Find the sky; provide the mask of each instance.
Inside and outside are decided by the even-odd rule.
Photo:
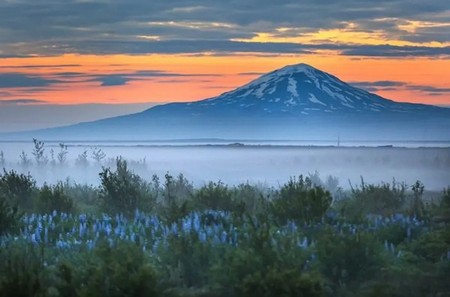
[[[266,72],[291,64],[306,63],[337,76],[347,82],[393,100],[450,106],[450,6],[446,0],[307,0],[301,1],[235,0],[221,1],[191,0],[152,1],[144,0],[0,0],[0,132],[57,126],[134,112],[162,103],[200,100],[215,96],[240,86]]]

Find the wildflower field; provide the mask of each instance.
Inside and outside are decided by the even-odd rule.
[[[410,185],[394,182],[377,185],[367,184],[363,181],[349,190],[331,189],[316,176],[293,177],[277,188],[246,184],[228,186],[220,182],[212,182],[196,188],[182,175],[175,177],[167,174],[161,182],[157,176],[148,182],[127,167],[127,162],[119,158],[114,168],[103,168],[99,174],[100,186],[80,185],[69,181],[48,185],[37,186],[32,176],[5,169],[0,177],[0,296],[450,296],[450,189],[429,193],[420,181]]]

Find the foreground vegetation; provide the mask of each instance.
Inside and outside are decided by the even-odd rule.
[[[117,159],[115,168],[105,168],[99,173],[100,187],[63,182],[53,185],[37,186],[32,176],[5,170],[0,175],[0,296],[441,296],[450,296],[450,187],[437,195],[431,195],[418,180],[413,186],[395,182],[378,185],[362,183],[348,191],[340,190],[332,178],[323,183],[317,174],[292,178],[277,189],[245,184],[231,187],[219,182],[211,182],[197,189],[181,175],[174,177],[167,173],[163,181],[156,176],[151,180],[145,180],[131,170],[123,159]]]

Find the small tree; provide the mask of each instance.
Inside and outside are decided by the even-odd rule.
[[[17,206],[11,206],[5,198],[0,196],[0,236],[7,234],[12,234],[19,230],[20,222],[22,215],[19,211]]]
[[[45,147],[44,149],[45,143],[34,138],[33,137],[33,141],[34,147],[32,153],[38,166],[47,164],[48,163],[48,159],[46,155],[45,157]]]
[[[423,195],[424,190],[424,186],[422,182],[418,181],[417,181],[411,186],[412,192],[413,190],[413,195],[411,203],[411,211],[410,211],[412,215],[415,215],[421,218],[425,215],[425,208],[422,197]]]
[[[31,158],[30,160],[28,156],[23,150],[19,156],[19,165],[23,167],[24,168],[28,168],[32,163]]]
[[[310,297],[319,297],[323,296],[323,288],[320,280],[308,275],[295,270],[281,270],[272,268],[265,273],[257,272],[247,276],[236,286],[237,296],[248,297],[270,297],[274,296],[295,297],[307,296]]]
[[[4,168],[6,165],[6,161],[4,156],[4,152],[2,151],[0,151],[0,168]]]
[[[67,146],[62,143],[59,144],[60,150],[57,155],[57,159],[60,165],[64,165],[67,160],[68,150],[67,151]]]
[[[147,211],[153,207],[156,199],[151,194],[151,188],[141,177],[128,169],[126,161],[120,158],[116,158],[116,171],[112,171],[108,168],[103,168],[102,172],[99,174],[101,182],[99,193],[101,199],[106,209],[113,212],[121,212],[127,215],[132,215],[136,209],[140,209]]]
[[[393,180],[392,184],[388,183],[383,183],[379,185],[365,183],[364,179],[361,176],[361,185],[354,187],[351,184],[351,194],[349,198],[339,201],[341,212],[345,217],[360,220],[368,214],[375,214],[388,216],[401,211],[405,203],[407,186],[403,183],[399,183]]]
[[[50,164],[51,166],[55,166],[56,164],[54,153],[55,155],[55,153],[53,149],[54,148],[50,149]]]
[[[14,206],[18,206],[25,209],[30,209],[32,205],[33,192],[35,188],[36,181],[29,175],[20,174],[13,170],[7,172],[5,169],[3,175],[0,174],[0,197],[8,201],[9,205]]]
[[[292,178],[281,189],[279,195],[272,203],[272,211],[276,218],[282,222],[286,222],[288,220],[298,220],[307,222],[320,220],[325,214],[331,205],[332,199],[330,192],[326,191],[322,187],[313,185],[311,180],[300,175],[298,179]]]
[[[72,199],[65,193],[63,183],[59,182],[56,186],[49,186],[46,184],[41,188],[38,196],[37,205],[37,209],[42,213],[49,213],[55,210],[59,212],[66,212],[66,213],[74,211],[74,203]]]
[[[441,201],[440,203],[442,208],[450,208],[450,187],[448,187],[443,190]]]
[[[84,150],[83,153],[79,154],[75,161],[75,163],[77,166],[86,167],[89,165],[88,156],[87,150]]]
[[[99,164],[100,164],[102,160],[106,157],[106,155],[103,151],[102,149],[95,147],[96,148],[92,148],[92,158]]]
[[[206,185],[200,188],[195,194],[194,198],[194,202],[199,209],[204,209],[221,210],[230,211],[234,210],[233,196],[233,192],[225,185],[220,180],[218,183],[210,182]]]

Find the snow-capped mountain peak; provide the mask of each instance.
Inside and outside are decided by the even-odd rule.
[[[259,109],[266,113],[282,112],[300,115],[321,112],[333,113],[340,111],[355,111],[360,112],[364,111],[379,112],[385,109],[395,109],[400,112],[399,105],[392,101],[347,84],[336,77],[306,64],[289,65],[263,75],[243,86],[219,96],[191,104],[204,106],[213,105],[224,105],[228,108],[238,106],[242,109],[251,108],[252,110]]]

